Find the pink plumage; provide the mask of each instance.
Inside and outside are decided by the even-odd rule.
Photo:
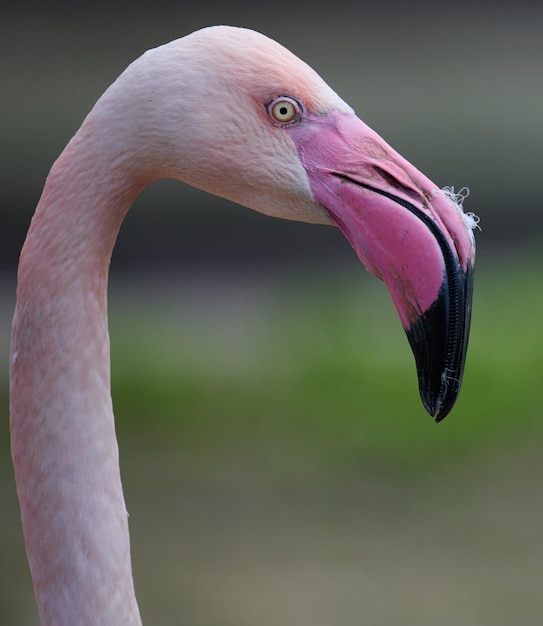
[[[12,339],[10,396],[12,449],[26,545],[42,625],[141,624],[131,574],[128,525],[120,475],[111,398],[106,296],[109,262],[120,224],[136,196],[147,184],[160,177],[174,177],[272,216],[314,222],[339,223],[368,269],[386,281],[415,353],[423,402],[438,420],[450,410],[458,392],[468,336],[474,244],[470,227],[452,201],[357,119],[349,106],[309,67],[277,43],[251,30],[214,26],[150,51],[132,64],[102,96],[50,171],[21,255]]]

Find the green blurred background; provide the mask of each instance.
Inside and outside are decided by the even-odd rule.
[[[123,227],[113,260],[110,289],[113,388],[125,488],[130,515],[136,586],[145,623],[199,626],[354,625],[534,625],[543,619],[543,507],[541,496],[543,425],[540,394],[543,369],[541,198],[543,11],[537,4],[372,2],[317,4],[199,2],[196,7],[160,0],[144,4],[33,3],[0,9],[0,189],[2,208],[0,215],[0,389],[4,418],[0,438],[0,624],[38,624],[25,558],[9,454],[7,403],[7,358],[17,256],[48,169],[100,94],[130,61],[145,50],[208,24],[227,23],[252,27],[274,37],[310,63],[357,111],[360,116],[438,184],[472,189],[465,207],[481,217],[471,343],[461,398],[450,417],[436,427],[420,405],[412,356],[384,287],[364,271],[337,229],[272,220],[168,180],[155,184],[141,195]]]

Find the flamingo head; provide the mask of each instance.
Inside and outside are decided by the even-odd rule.
[[[132,92],[124,86],[123,93],[131,96],[125,107],[139,106],[136,117],[155,129],[153,145],[161,145],[156,158],[156,176],[170,176],[275,217],[338,225],[368,270],[386,283],[414,353],[423,404],[437,422],[446,416],[456,401],[463,374],[470,323],[473,271],[475,252],[473,216],[464,214],[457,195],[437,187],[356,116],[351,108],[307,65],[276,42],[251,30],[228,27],[210,27],[146,53],[117,80],[122,83],[136,66],[141,77],[147,75],[151,66],[161,68],[161,79],[150,86],[147,80],[131,81]]]

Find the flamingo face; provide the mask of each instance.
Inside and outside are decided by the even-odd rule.
[[[474,219],[464,212],[452,193],[444,192],[396,152],[353,113],[352,109],[306,64],[277,43],[251,30],[222,28],[204,29],[181,40],[201,62],[202,75],[192,67],[189,104],[183,115],[184,147],[178,145],[172,175],[196,186],[272,216],[338,225],[368,270],[386,283],[413,351],[417,367],[421,399],[427,411],[439,421],[447,415],[458,396],[464,368],[470,323],[475,244],[473,235]],[[208,109],[210,86],[224,95]],[[178,62],[178,49],[171,65]],[[219,51],[216,33],[221,34]],[[171,127],[165,136],[173,135]]]

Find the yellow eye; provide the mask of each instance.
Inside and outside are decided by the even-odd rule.
[[[287,124],[296,120],[301,114],[301,108],[297,101],[291,98],[288,98],[283,96],[273,101],[269,107],[270,114],[276,123],[283,124]]]

